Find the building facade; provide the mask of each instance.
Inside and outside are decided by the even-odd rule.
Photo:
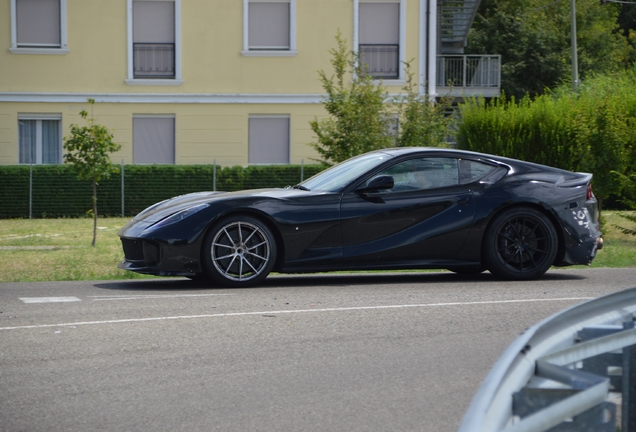
[[[444,80],[453,63],[442,56],[446,44],[459,59],[457,44],[450,44],[453,21],[465,25],[464,39],[479,1],[453,2],[455,9],[444,13],[444,4],[428,0],[0,0],[0,53],[0,165],[62,163],[62,142],[72,123],[83,124],[78,112],[88,108],[87,98],[95,99],[93,118],[111,130],[122,149],[112,156],[115,162],[142,164],[217,164],[226,165],[309,163],[318,155],[309,144],[315,140],[308,121],[326,116],[318,70],[332,71],[329,50],[336,47],[335,36],[338,30],[369,67],[371,73],[383,82],[390,94],[398,94],[404,83],[404,61],[410,61],[423,93],[435,94],[469,88],[455,79],[450,84]],[[485,86],[481,80],[473,90],[498,92],[498,83]],[[484,59],[471,75],[483,75]]]

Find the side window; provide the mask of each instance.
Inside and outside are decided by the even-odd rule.
[[[460,168],[460,178],[461,184],[465,184],[473,182],[478,180],[493,172],[497,167],[485,163],[464,159],[459,160]]]
[[[439,188],[458,185],[459,183],[459,173],[458,160],[454,158],[421,158],[401,162],[383,171],[380,175],[389,175],[393,176],[395,185],[390,192],[396,192],[420,190]]]
[[[402,6],[401,2],[393,0],[381,1],[368,1],[360,0],[358,8],[358,51],[361,63],[365,64],[367,68],[367,73],[375,79],[391,80],[400,78],[401,50],[401,41],[404,30],[401,26],[401,20],[400,13]]]
[[[40,119],[35,116],[19,117],[19,164],[59,164],[62,162],[61,126],[61,116],[55,118],[55,116],[44,116]]]
[[[133,10],[133,77],[137,79],[159,78],[168,79],[175,79],[175,5],[173,1],[146,1],[136,0],[132,2]]]

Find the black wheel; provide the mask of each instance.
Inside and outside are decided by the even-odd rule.
[[[514,280],[528,280],[540,277],[549,269],[555,259],[558,246],[558,238],[554,226],[547,216],[535,209],[524,207],[517,207],[505,211],[495,218],[486,235],[484,256],[488,269],[498,277]]]
[[[244,287],[256,285],[266,278],[272,269],[276,258],[276,244],[273,235],[266,225],[254,218],[247,216],[234,216],[222,220],[213,226],[206,236],[204,243],[203,263],[207,273],[213,280],[222,285],[233,287]]]

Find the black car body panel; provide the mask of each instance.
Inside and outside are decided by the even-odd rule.
[[[400,148],[370,153],[382,155],[381,162],[357,176],[337,190],[303,190],[302,185],[297,188],[251,190],[238,192],[204,192],[180,196],[154,205],[140,213],[119,231],[126,257],[119,268],[150,274],[195,276],[205,272],[203,248],[205,235],[218,222],[231,215],[245,215],[261,222],[274,234],[277,253],[273,270],[281,272],[306,272],[350,269],[462,268],[483,266],[484,239],[495,216],[515,206],[531,207],[540,210],[554,224],[558,237],[558,249],[553,265],[589,264],[602,244],[596,199],[587,192],[592,176],[495,156],[449,149],[427,148]],[[456,176],[447,183],[425,189],[411,190],[396,180],[412,175],[404,171],[395,174],[396,186],[388,190],[367,190],[364,186],[375,177],[412,162],[436,164],[450,163],[458,169],[446,170]]]

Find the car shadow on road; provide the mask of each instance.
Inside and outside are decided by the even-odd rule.
[[[462,275],[449,272],[394,272],[366,273],[342,273],[296,274],[291,275],[283,274],[277,274],[271,275],[262,283],[256,287],[243,289],[309,287],[313,286],[392,285],[439,283],[447,283],[451,284],[477,282],[487,282],[497,284],[526,283],[526,282],[513,282],[497,278],[488,272],[475,275]],[[151,279],[104,282],[98,282],[93,285],[97,288],[112,290],[133,290],[144,291],[148,290],[157,291],[226,289],[209,281],[192,280],[185,278],[155,278]],[[540,280],[544,281],[583,280],[586,276],[565,271],[552,271],[545,274]]]

